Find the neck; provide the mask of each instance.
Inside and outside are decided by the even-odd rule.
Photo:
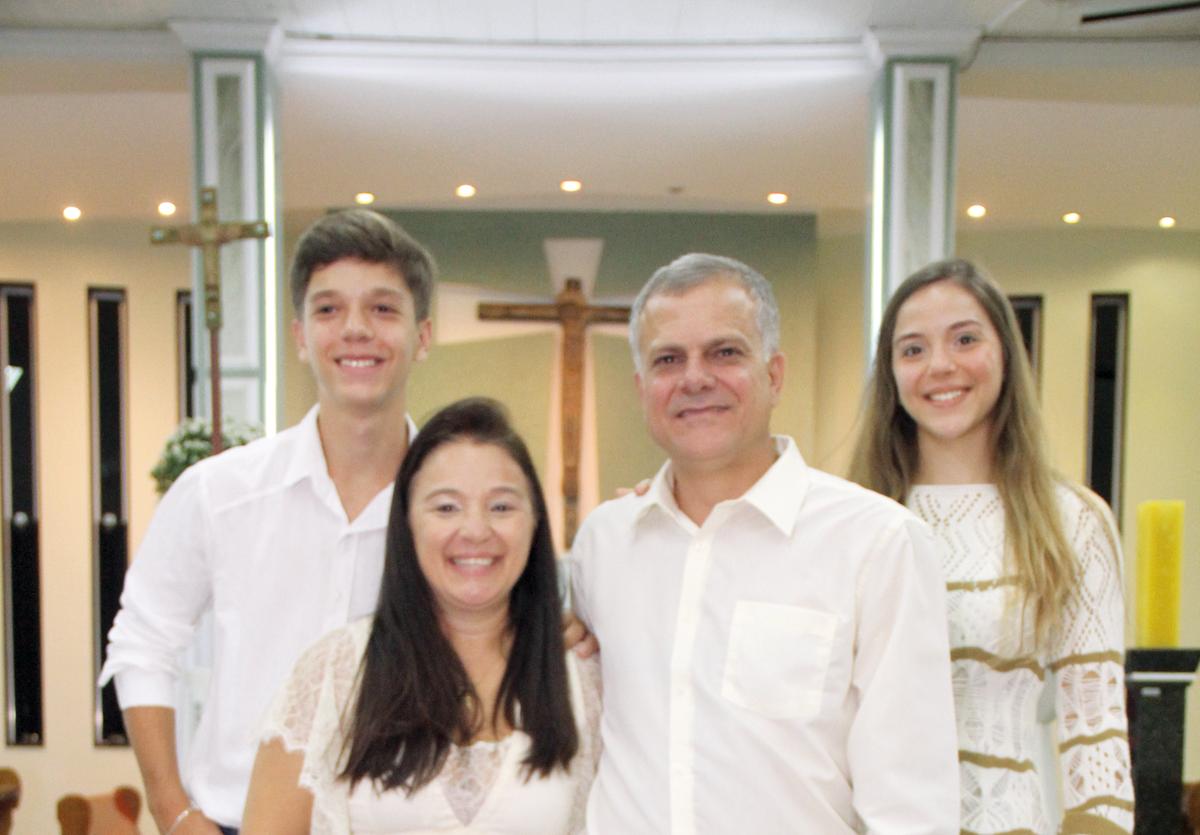
[[[463,660],[469,672],[471,668],[470,659],[481,660],[498,656],[506,656],[510,634],[508,610],[506,606],[485,612],[457,613],[443,612],[440,616],[441,626],[452,646]]]
[[[778,456],[773,439],[769,438],[756,452],[717,466],[672,463],[674,479],[674,497],[681,511],[698,525],[702,525],[718,503],[742,497],[768,471]]]
[[[328,471],[349,519],[354,519],[378,492],[394,481],[408,446],[408,435],[404,404],[400,403],[385,410],[359,415],[323,406],[318,413],[317,426]]]
[[[992,439],[987,431],[980,431],[949,441],[939,439],[918,433],[918,467],[914,482],[920,484],[980,484],[994,481],[994,459]]]
[[[506,670],[511,641],[507,605],[498,611],[455,615],[443,612],[441,616],[442,628],[463,666],[479,701],[481,725],[475,729],[471,739],[500,739],[511,730],[503,716],[496,715],[497,696]]]

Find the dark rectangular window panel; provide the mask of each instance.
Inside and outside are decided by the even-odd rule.
[[[1010,296],[1009,300],[1014,310],[1027,356],[1036,381],[1040,382],[1042,331],[1042,307],[1043,301],[1041,296]]]
[[[195,404],[194,399],[196,370],[192,360],[192,293],[186,289],[176,293],[177,372],[179,416],[180,421],[195,416]]]
[[[1110,504],[1117,519],[1121,518],[1120,510],[1123,456],[1123,436],[1127,342],[1128,295],[1093,295],[1091,305],[1091,341],[1090,350],[1087,457],[1087,480],[1090,487]]]
[[[0,389],[0,433],[2,437],[2,465],[0,469],[0,489],[3,493],[5,654],[6,738],[9,745],[41,746],[44,738],[43,715],[39,545],[35,441],[36,401],[36,368],[34,350],[35,322],[34,291],[30,285],[0,284],[0,368],[4,372]]]
[[[123,290],[89,289],[92,436],[93,626],[95,676],[106,660],[107,636],[119,607],[128,558],[128,538],[125,451],[125,353],[126,349],[125,294]],[[99,745],[126,745],[128,741],[113,682],[97,689],[95,700],[95,743]]]

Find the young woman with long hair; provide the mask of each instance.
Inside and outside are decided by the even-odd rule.
[[[851,467],[851,479],[904,503],[929,524],[943,543],[960,758],[963,833],[1131,833],[1133,805],[1123,679],[1124,618],[1121,555],[1111,511],[1096,495],[1056,474],[1048,462],[1036,392],[1011,305],[996,285],[966,260],[937,262],[909,277],[897,288],[884,313],[866,396],[863,424]],[[1037,706],[1044,688],[1053,681],[1064,816],[1050,821],[1037,769]]]
[[[413,440],[395,483],[380,599],[375,615],[329,634],[304,655],[270,713],[251,784],[242,834],[469,831],[539,833],[582,832],[585,801],[595,765],[599,701],[597,664],[565,652],[554,554],[543,495],[527,449],[496,402],[472,398],[447,407],[434,416]]]

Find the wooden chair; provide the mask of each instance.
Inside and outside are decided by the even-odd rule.
[[[16,772],[8,768],[0,768],[0,835],[9,835],[12,828],[13,811],[19,803],[21,792],[21,785],[20,780]]]
[[[1200,782],[1184,783],[1182,795],[1182,803],[1186,826],[1185,830],[1186,835],[1200,835]]]
[[[123,785],[110,794],[88,796],[76,795],[67,795],[61,798],[57,805],[57,813],[62,835],[139,835],[137,821],[141,808],[141,799],[137,789]]]

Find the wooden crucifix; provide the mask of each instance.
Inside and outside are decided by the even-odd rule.
[[[212,453],[217,455],[223,448],[221,419],[219,331],[222,325],[219,247],[237,240],[269,237],[269,225],[264,221],[240,221],[220,222],[218,215],[216,188],[206,187],[200,190],[200,221],[196,224],[174,227],[151,227],[151,244],[181,243],[202,248],[205,298],[205,322],[210,338],[210,377],[212,416]]]
[[[578,278],[567,278],[563,289],[552,304],[479,303],[478,318],[486,320],[514,320],[558,322],[563,328],[562,352],[561,429],[563,466],[562,491],[564,499],[564,542],[567,547],[571,546],[578,524],[579,474],[583,396],[584,348],[584,331],[590,323],[628,323],[630,307],[589,305]]]

